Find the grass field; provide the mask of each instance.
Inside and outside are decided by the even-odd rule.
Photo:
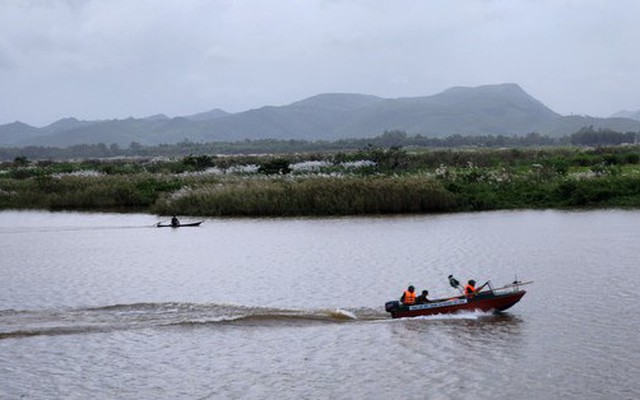
[[[488,149],[448,150],[377,148],[345,153],[320,153],[222,157],[207,155],[190,156],[177,159],[141,159],[32,162],[22,158],[0,165],[0,209],[97,210],[140,211],[164,215],[223,216],[316,216],[447,212],[507,209],[640,207],[640,148],[635,145],[602,148]]]

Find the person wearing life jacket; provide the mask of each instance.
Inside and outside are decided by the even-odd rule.
[[[472,280],[469,280],[467,285],[466,285],[464,289],[464,293],[467,298],[469,298],[473,297],[476,293],[475,284],[476,284],[475,280],[471,279]]]
[[[414,286],[409,286],[407,290],[405,290],[401,297],[400,301],[404,304],[408,305],[411,304],[415,304],[416,300],[416,295]]]

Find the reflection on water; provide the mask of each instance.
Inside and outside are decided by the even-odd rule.
[[[472,214],[376,218],[208,220],[199,228],[179,230],[153,228],[158,219],[148,215],[23,212],[0,212],[0,236],[3,259],[0,269],[0,398],[88,398],[100,393],[106,398],[384,398],[449,399],[472,394],[478,398],[545,398],[640,399],[640,341],[636,340],[640,317],[632,283],[639,280],[637,234],[640,211],[595,211],[589,212],[521,211]],[[520,303],[501,315],[470,313],[391,320],[383,308],[386,301],[398,298],[409,283],[429,291],[434,298],[454,295],[445,278],[449,275],[502,285],[517,277],[535,282]]]
[[[501,355],[505,350],[505,345],[509,348],[517,346],[520,341],[522,319],[516,316],[507,314],[465,313],[453,315],[440,315],[397,320],[399,323],[392,323],[392,333],[397,336],[398,344],[415,348],[424,348],[423,343],[426,339],[431,343],[443,343],[450,347],[455,353],[462,353],[473,358],[486,358],[499,345]]]

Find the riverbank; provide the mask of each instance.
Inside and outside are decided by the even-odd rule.
[[[224,216],[316,216],[452,212],[508,209],[579,208],[640,208],[640,146],[619,146],[594,149],[575,148],[466,150],[390,149],[369,149],[348,153],[329,153],[220,157],[205,155],[183,157],[179,159],[135,159],[31,162],[21,157],[0,166],[0,209],[97,210],[142,211],[163,215]]]

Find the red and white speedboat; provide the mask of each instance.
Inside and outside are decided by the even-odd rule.
[[[440,314],[448,314],[463,311],[501,312],[508,309],[517,303],[523,297],[526,291],[520,287],[533,282],[523,282],[515,281],[512,283],[496,289],[486,284],[482,286],[488,286],[488,289],[479,291],[474,295],[470,297],[463,295],[451,298],[431,300],[427,303],[406,305],[396,301],[390,301],[385,304],[386,311],[390,313],[393,318],[413,317]]]

